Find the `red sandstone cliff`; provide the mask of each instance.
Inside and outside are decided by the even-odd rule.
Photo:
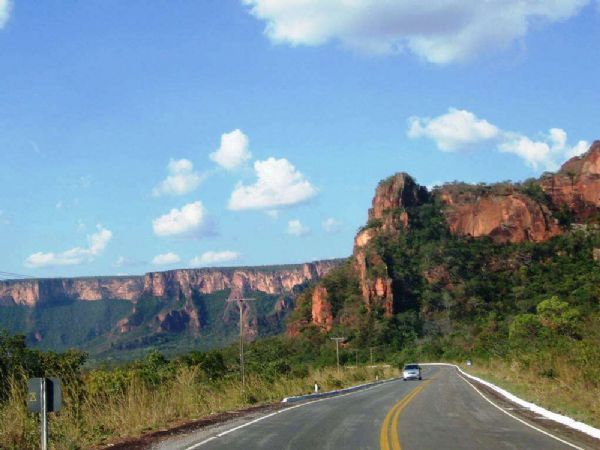
[[[445,187],[436,193],[445,205],[444,214],[450,231],[456,235],[475,237],[488,236],[496,243],[518,243],[526,241],[541,242],[559,234],[561,230],[548,208],[525,195],[511,188],[499,194],[492,189],[487,189],[482,193],[477,192],[478,188],[466,188],[460,184]]]
[[[549,196],[553,204],[557,209],[565,206],[574,213],[578,220],[584,220],[596,215],[600,206],[600,141],[596,141],[585,154],[568,160],[556,174],[547,174],[541,178],[540,184],[545,193]]]
[[[382,235],[392,235],[405,232],[410,225],[410,214],[417,207],[427,202],[433,202],[442,205],[442,212],[451,233],[460,236],[476,238],[487,236],[497,243],[543,242],[563,232],[553,214],[565,205],[575,216],[575,220],[587,220],[600,217],[600,141],[596,141],[585,154],[567,161],[558,173],[546,175],[536,182],[549,197],[550,202],[543,202],[529,196],[518,185],[502,184],[493,186],[457,184],[450,184],[429,193],[405,173],[399,173],[381,182],[377,187],[368,216],[368,223],[355,237],[353,255],[354,268],[365,304],[369,308],[382,307],[387,316],[397,313],[394,308],[402,303],[402,299],[395,299],[392,280],[385,262],[373,244],[373,240]],[[315,289],[312,299],[312,322],[325,330],[329,330],[334,322],[327,300],[327,292],[321,285]],[[448,288],[452,288],[447,268],[437,267],[424,272],[423,278],[429,283],[440,283]],[[291,324],[290,334],[297,332],[298,324]]]
[[[162,297],[191,299],[193,293],[209,294],[220,290],[231,289],[242,293],[247,290],[276,294],[292,291],[296,286],[319,279],[339,262],[331,260],[275,268],[205,269],[185,269],[162,272],[151,272],[143,276],[115,277],[14,280],[0,281],[0,298],[4,303],[31,306],[51,302],[55,299],[61,299],[90,301],[110,299],[120,299],[135,302],[145,295]]]

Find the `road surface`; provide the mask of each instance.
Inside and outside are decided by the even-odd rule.
[[[273,413],[259,415],[199,431],[162,442],[154,448],[163,450],[270,449],[286,449],[311,450],[324,449],[441,450],[510,449],[547,450],[590,447],[559,440],[512,417],[493,405],[461,377],[453,367],[426,367],[423,372],[423,381],[392,381],[353,393],[291,406]]]

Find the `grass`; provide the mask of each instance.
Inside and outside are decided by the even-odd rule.
[[[216,381],[207,380],[203,372],[196,367],[185,367],[181,366],[169,381],[155,386],[149,385],[138,378],[132,378],[120,392],[94,392],[93,387],[84,378],[84,389],[66,389],[62,412],[50,416],[50,448],[54,450],[68,450],[98,448],[121,438],[138,436],[144,433],[216,413],[238,409],[254,404],[279,401],[285,396],[303,394],[311,392],[316,381],[324,391],[353,385],[380,377],[389,377],[397,373],[395,369],[373,369],[363,368],[342,370],[338,378],[336,369],[330,368],[310,371],[303,377],[282,376],[271,380],[250,374],[247,379],[246,394],[242,395],[238,379],[232,375]],[[25,394],[22,383],[12,380],[9,397],[0,410],[0,448],[10,450],[38,449],[38,434],[37,417],[27,412],[25,406]]]
[[[492,359],[487,361],[475,361],[469,369],[462,363],[461,368],[469,373],[480,377],[503,388],[517,396],[554,412],[565,415],[595,427],[600,427],[600,389],[597,383],[589,383],[583,380],[578,376],[581,372],[570,363],[560,360],[555,361],[553,367],[553,373],[540,372],[535,366],[525,368],[521,365],[514,362]]]

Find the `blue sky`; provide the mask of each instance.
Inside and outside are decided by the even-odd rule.
[[[425,186],[457,179],[473,182],[525,179],[553,169],[569,156],[580,154],[599,134],[600,11],[597,2],[589,0],[507,1],[475,2],[468,0],[435,0],[425,11],[417,0],[357,1],[351,10],[340,0],[308,0],[303,3],[265,0],[27,2],[0,0],[0,271],[39,276],[105,275],[208,265],[248,265],[289,263],[350,255],[355,230],[364,223],[376,183],[397,171],[407,171]]]

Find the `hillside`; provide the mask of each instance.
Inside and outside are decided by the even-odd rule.
[[[520,362],[552,377],[564,369],[577,367],[577,375],[595,389],[600,383],[600,335],[600,175],[600,142],[595,142],[586,154],[566,162],[558,172],[523,182],[473,185],[453,183],[437,187],[430,192],[405,173],[399,173],[378,183],[366,225],[357,233],[352,257],[299,296],[287,330],[288,336],[325,342],[328,335],[346,336],[348,348],[384,347],[400,354],[400,359],[435,358],[501,357]]]
[[[237,305],[225,302],[228,298],[253,297],[257,299],[244,316],[245,335],[250,339],[282,332],[284,320],[293,305],[294,296],[312,282],[316,281],[339,262],[334,260],[295,265],[206,269],[187,269],[148,273],[142,276],[67,278],[0,281],[0,329],[26,335],[28,344],[41,349],[63,350],[72,347],[88,350],[98,357],[110,356],[129,357],[148,347],[157,347],[169,353],[179,352],[187,348],[206,348],[225,345],[233,339],[238,329],[239,315]]]

